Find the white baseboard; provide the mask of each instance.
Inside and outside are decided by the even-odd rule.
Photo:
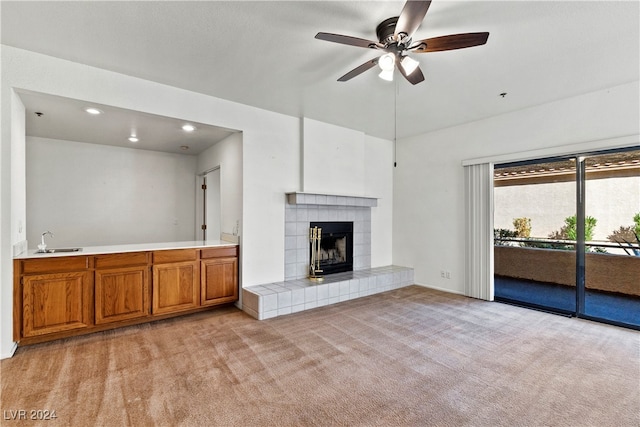
[[[12,358],[15,353],[16,349],[17,351],[18,344],[15,342],[14,341],[11,347],[7,353],[1,353],[0,356],[0,360],[5,359]]]
[[[464,292],[434,286],[420,283],[415,283],[416,285],[436,290],[445,292],[464,296]]]

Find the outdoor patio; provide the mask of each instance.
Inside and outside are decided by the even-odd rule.
[[[568,315],[575,312],[576,302],[575,287],[500,276],[495,276],[495,300],[518,305],[525,305],[547,311],[554,311]],[[599,318],[637,328],[640,326],[640,297],[624,294],[586,289],[585,295],[585,314],[591,317]]]

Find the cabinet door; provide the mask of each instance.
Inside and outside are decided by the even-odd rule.
[[[142,266],[108,269],[99,269],[95,271],[95,324],[101,324],[149,316],[149,299],[148,266]]]
[[[87,328],[92,325],[91,317],[93,304],[92,285],[92,273],[87,271],[74,272],[28,276],[23,276],[23,337],[29,337],[77,329]]]
[[[201,305],[206,306],[238,301],[238,267],[237,258],[215,258],[201,261]]]
[[[199,267],[197,262],[182,262],[180,263],[161,264],[153,266],[152,303],[152,310],[154,314],[161,314],[177,312],[199,307]]]

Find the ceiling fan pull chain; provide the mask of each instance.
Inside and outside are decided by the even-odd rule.
[[[394,102],[394,138],[393,142],[394,158],[394,168],[397,167],[397,98],[399,91],[399,89],[398,80],[395,81]]]

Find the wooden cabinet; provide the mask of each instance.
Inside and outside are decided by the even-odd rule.
[[[237,258],[214,258],[201,260],[201,305],[206,306],[238,301],[238,267]]]
[[[201,249],[201,306],[209,306],[233,302],[238,300],[238,246],[233,247],[211,248]]]
[[[198,252],[194,249],[155,251],[153,255],[152,314],[163,314],[179,312],[198,308],[200,304],[199,295],[200,288],[199,265],[197,259]]]
[[[14,260],[14,294],[13,317],[14,340],[24,345],[128,325],[210,309],[214,306],[238,301],[238,246],[221,247],[193,248],[106,254],[61,256],[19,259]]]
[[[87,328],[92,325],[92,287],[93,283],[91,273],[86,271],[25,275],[22,280],[22,336],[30,337],[60,332]]]
[[[115,254],[95,256],[95,321],[96,325],[150,316],[149,291],[149,276],[148,255],[145,251],[138,253]]]

